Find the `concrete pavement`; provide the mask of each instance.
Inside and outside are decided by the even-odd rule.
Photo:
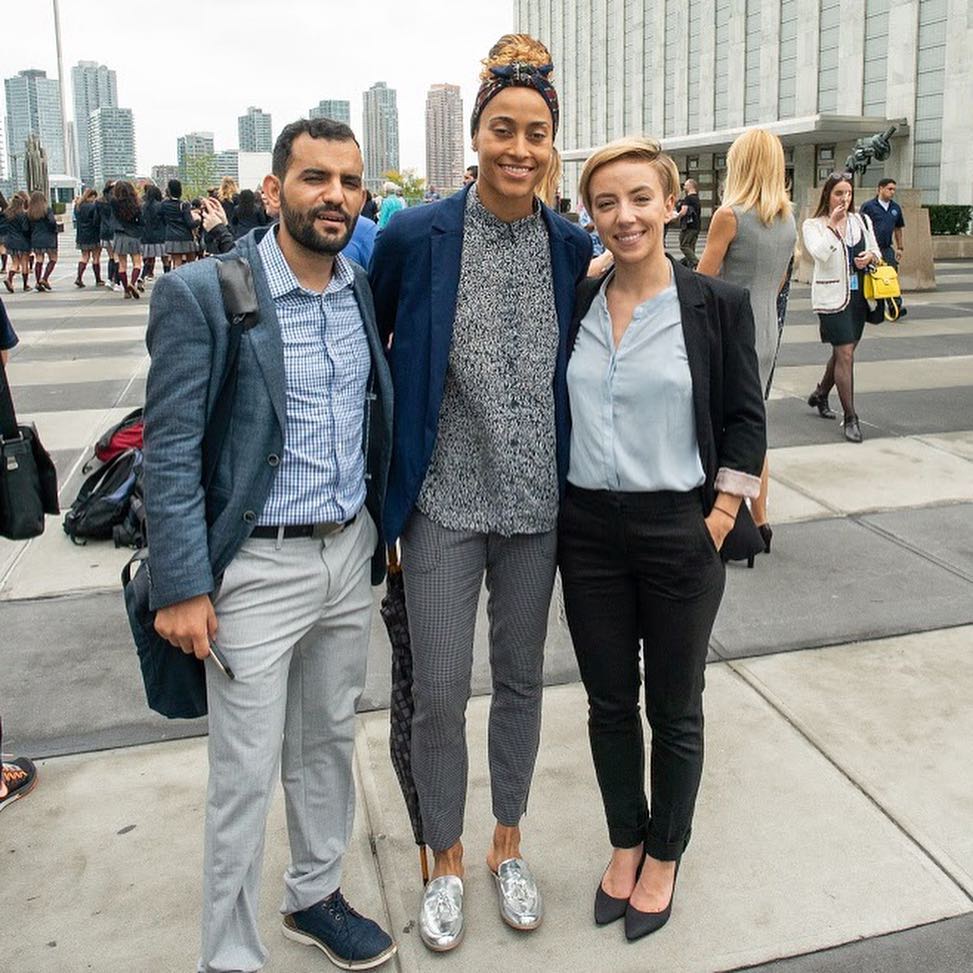
[[[858,400],[867,442],[858,447],[842,443],[837,424],[818,419],[802,401],[825,359],[805,288],[795,286],[769,415],[774,550],[751,571],[732,565],[707,669],[707,761],[692,843],[681,871],[672,922],[638,946],[625,944],[620,928],[594,929],[590,901],[609,852],[586,739],[585,708],[558,597],[552,603],[542,746],[525,829],[525,849],[548,897],[547,919],[534,935],[516,935],[499,921],[483,857],[491,828],[485,744],[488,670],[480,639],[468,725],[471,763],[467,825],[469,932],[462,949],[444,958],[425,951],[413,923],[420,885],[415,847],[387,753],[388,649],[376,620],[357,754],[360,811],[343,887],[357,905],[386,921],[400,945],[396,968],[700,971],[969,971],[973,938],[973,706],[973,263],[937,265],[940,290],[916,299],[902,323],[870,328],[860,349]],[[0,541],[0,666],[6,749],[42,757],[38,790],[0,816],[0,915],[18,934],[6,942],[12,970],[190,971],[196,955],[206,740],[173,738],[205,733],[205,723],[168,723],[146,710],[121,610],[117,574],[128,553],[101,544],[73,547],[53,517],[46,535],[26,545]],[[4,301],[22,338],[10,371],[17,405],[34,420],[58,464],[66,503],[76,494],[83,455],[104,427],[141,401],[146,363],[142,344],[146,306],[97,289],[75,292],[65,272],[51,294],[16,294]],[[325,959],[280,937],[276,911],[287,850],[279,795],[268,828],[261,920],[273,971],[329,968]]]

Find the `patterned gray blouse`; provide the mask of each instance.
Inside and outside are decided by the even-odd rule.
[[[538,208],[532,216],[507,224],[484,208],[474,187],[469,193],[465,215],[461,267],[452,341],[435,448],[417,503],[420,510],[445,528],[506,535],[547,532],[556,526],[558,500],[553,383],[558,344],[558,330],[547,227]]]

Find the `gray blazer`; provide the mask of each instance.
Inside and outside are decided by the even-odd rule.
[[[243,256],[251,263],[259,307],[259,320],[241,339],[238,379],[230,426],[210,491],[203,496],[201,444],[207,420],[212,413],[227,354],[229,327],[213,260],[188,264],[158,280],[153,291],[146,342],[152,360],[146,389],[144,480],[147,524],[151,540],[151,606],[153,610],[201,594],[213,592],[227,566],[251,532],[271,490],[284,447],[286,384],[280,328],[257,246],[269,228],[258,228],[239,240],[234,251],[212,259]],[[363,418],[363,447],[366,451],[367,507],[382,537],[382,513],[388,473],[392,425],[392,383],[377,328],[370,288],[365,273],[354,266],[354,293],[360,309],[371,354],[374,395],[367,398]],[[380,539],[372,563],[372,582],[378,585],[384,576],[385,552]]]

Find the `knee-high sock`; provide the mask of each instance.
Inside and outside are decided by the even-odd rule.
[[[145,272],[145,277],[150,277],[154,275],[154,270],[156,261],[156,257],[150,257],[146,259],[144,266]]]
[[[43,278],[44,282],[47,282],[57,262],[56,258],[48,261],[48,262],[46,267],[44,271]]]
[[[6,272],[8,257],[7,253],[5,252],[2,254],[0,254],[0,273]]]
[[[108,279],[111,283],[115,283],[117,280],[117,262],[111,257],[108,262]]]
[[[117,281],[122,285],[123,289],[127,292],[128,286],[127,272],[123,271],[116,271],[116,277]]]
[[[86,261],[79,261],[77,267],[77,280],[82,282],[83,275],[87,265]]]
[[[43,261],[39,259],[34,262],[33,268],[35,277],[35,283],[39,284],[42,278]]]
[[[101,265],[100,261],[93,261],[92,266],[95,278],[96,283],[102,283],[101,270]]]
[[[138,282],[141,271],[141,267],[133,267],[131,278],[131,285],[134,287]]]
[[[28,286],[29,271],[22,271],[23,284],[25,288]]]
[[[172,263],[171,258],[163,257],[163,267],[164,273],[169,273],[172,268]]]

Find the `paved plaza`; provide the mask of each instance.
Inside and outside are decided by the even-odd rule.
[[[536,934],[519,934],[502,925],[483,858],[492,826],[486,758],[488,667],[481,634],[468,722],[471,761],[467,826],[467,937],[458,952],[438,957],[421,946],[414,921],[422,881],[406,812],[388,757],[389,649],[377,614],[357,746],[358,815],[342,888],[355,906],[383,922],[400,944],[391,969],[708,973],[752,968],[780,973],[970,973],[973,961],[973,262],[942,262],[934,292],[906,296],[910,314],[899,323],[868,327],[856,364],[856,398],[866,442],[845,444],[838,424],[820,419],[804,402],[826,360],[806,287],[794,286],[773,397],[768,403],[773,551],[751,570],[732,564],[707,671],[707,757],[694,833],[680,876],[671,923],[651,938],[628,945],[618,925],[596,930],[591,919],[592,894],[609,854],[588,746],[585,703],[558,597],[552,604],[542,745],[524,829],[524,850],[547,896],[547,916]],[[6,931],[3,969],[33,973],[186,973],[196,967],[206,766],[205,721],[168,722],[147,710],[122,605],[118,574],[129,553],[102,542],[74,547],[52,517],[45,535],[27,544],[0,540],[0,663],[5,750],[38,758],[40,785],[0,815],[0,911]],[[135,302],[101,288],[74,289],[74,254],[65,251],[48,294],[3,295],[21,342],[7,369],[21,417],[35,422],[58,467],[65,507],[78,492],[81,465],[100,432],[142,401],[148,362],[144,342],[149,293]],[[270,973],[301,973],[331,968],[324,956],[282,938],[277,910],[288,848],[280,793],[269,820],[261,909]]]

